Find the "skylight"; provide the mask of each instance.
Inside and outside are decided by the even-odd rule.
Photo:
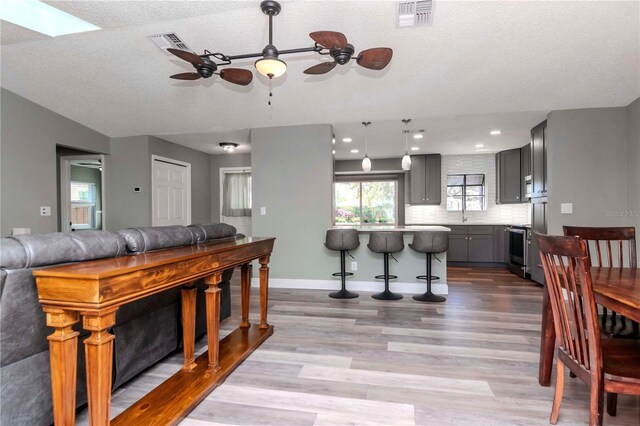
[[[99,27],[56,8],[37,0],[2,0],[0,8],[0,19],[52,37],[76,33],[99,30]]]

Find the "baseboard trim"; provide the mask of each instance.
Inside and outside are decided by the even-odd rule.
[[[300,289],[329,290],[339,290],[341,287],[339,281],[335,280],[288,279],[276,278],[269,278],[269,288]],[[401,282],[391,281],[390,286],[390,291],[406,294],[420,294],[426,291],[426,282]],[[372,292],[379,292],[384,290],[384,283],[380,281],[352,281],[348,280],[346,286],[348,290]],[[432,291],[437,294],[448,294],[448,284],[435,281],[432,285]],[[252,278],[252,287],[259,287],[259,278]]]

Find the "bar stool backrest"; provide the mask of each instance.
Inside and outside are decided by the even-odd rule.
[[[412,243],[408,245],[415,251],[422,253],[440,253],[448,251],[449,241],[448,232],[442,231],[416,231],[414,234]]]
[[[382,253],[394,253],[402,251],[404,248],[403,232],[395,231],[371,231],[370,234],[368,246],[373,252]]]

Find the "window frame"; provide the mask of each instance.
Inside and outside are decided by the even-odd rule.
[[[332,203],[333,207],[332,212],[332,222],[334,226],[378,226],[383,227],[394,226],[398,226],[399,222],[399,179],[394,176],[385,175],[371,176],[365,176],[342,175],[339,179],[335,179],[333,183],[333,190]],[[394,185],[394,222],[390,223],[374,223],[376,222],[366,223],[363,220],[363,216],[362,183],[373,183],[375,182],[392,182]],[[359,224],[340,223],[336,222],[336,194],[335,185],[339,183],[355,183],[359,184]]]
[[[456,212],[479,211],[487,211],[487,205],[486,180],[486,174],[482,173],[454,173],[452,174],[447,174],[447,186],[446,184],[447,191],[446,195],[447,199],[447,212]],[[461,187],[462,191],[461,200],[462,202],[460,210],[450,210],[448,206],[449,205],[448,201],[449,197],[448,190],[451,187]],[[482,197],[482,208],[479,210],[467,210],[467,196],[472,197]],[[463,181],[462,185],[449,185],[448,182],[450,176],[463,176]],[[467,176],[482,176],[482,184],[467,184]],[[482,187],[482,195],[473,194],[467,195],[467,187]]]

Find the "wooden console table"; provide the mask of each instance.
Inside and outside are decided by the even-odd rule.
[[[120,306],[178,286],[182,286],[182,317],[184,341],[184,365],[182,369],[114,419],[111,424],[155,424],[159,425],[176,424],[183,418],[216,387],[220,385],[231,371],[273,333],[273,327],[267,323],[268,280],[268,264],[275,238],[247,238],[237,240],[174,248],[141,254],[78,263],[34,271],[40,301],[46,314],[47,324],[55,329],[49,337],[52,393],[55,425],[73,425],[75,421],[75,408],[78,333],[71,328],[82,317],[83,328],[92,333],[85,341],[89,419],[92,426],[110,425],[110,406],[114,336],[107,330],[115,324],[116,312]],[[239,328],[219,342],[220,284],[223,270],[241,265],[242,320]],[[208,351],[194,359],[196,289],[191,284],[201,277],[209,287],[206,291],[206,306]],[[251,275],[250,261],[258,259],[260,266],[260,325],[252,325],[248,322]]]

